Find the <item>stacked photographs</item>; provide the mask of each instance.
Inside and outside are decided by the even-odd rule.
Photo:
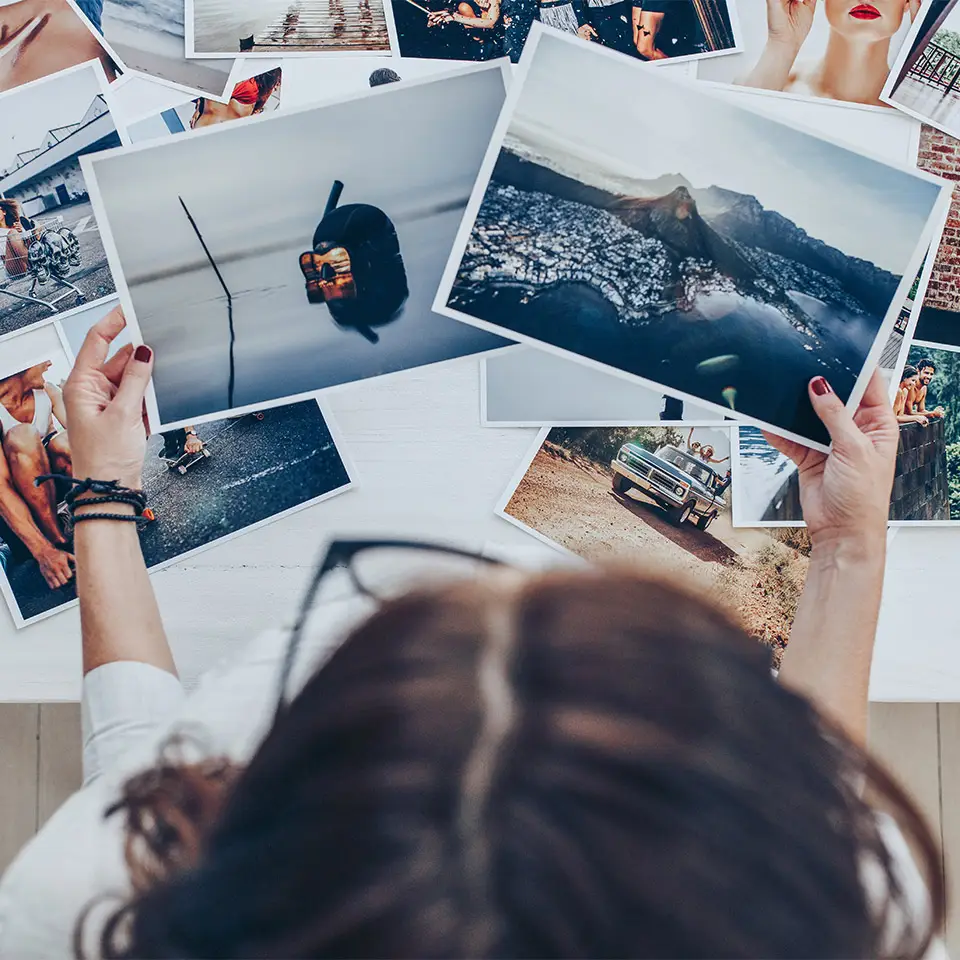
[[[399,50],[403,57],[476,61],[508,56],[515,62],[519,59],[533,23],[537,22],[623,54],[639,62],[661,63],[691,61],[732,54],[740,48],[737,9],[732,0],[461,0],[391,0]]]
[[[2,229],[0,288],[0,337],[114,296],[116,289],[80,160],[91,153],[120,146],[124,138],[111,111],[106,77],[98,60],[21,87],[15,94],[0,99],[0,125],[6,131],[0,157],[0,221]]]
[[[432,299],[505,96],[505,65],[474,67],[443,78],[383,86],[342,102],[253,118],[90,158],[86,166],[99,218],[109,227],[108,256],[123,279],[119,293],[137,342],[148,342],[157,355],[148,409],[152,429],[199,422],[297,399],[331,386],[500,348],[508,341],[432,313]],[[251,201],[250,175],[269,170],[270,200]]]
[[[960,11],[955,0],[928,0],[903,46],[884,87],[882,97],[884,102],[953,136],[960,136],[960,92],[956,89],[960,78]]]
[[[350,471],[337,447],[332,425],[315,399],[271,410],[156,434],[148,439],[143,479],[153,518],[140,532],[141,543],[148,568],[155,569],[351,488]],[[115,306],[115,300],[19,335],[0,346],[0,426],[2,430],[0,469],[5,475],[0,494],[0,585],[19,628],[64,609],[77,600],[70,555],[70,532],[63,509],[57,509],[65,491],[59,483],[33,484],[36,477],[48,473],[72,474],[69,425],[60,391],[89,328]],[[111,344],[113,352],[130,342],[127,330]]]
[[[740,4],[743,51],[733,56],[698,64],[698,77],[702,80],[736,84],[790,98],[825,100],[860,107],[887,109],[881,98],[892,64],[904,46],[904,38],[921,9],[921,0],[821,0],[817,2],[752,1]]]
[[[656,575],[676,576],[739,610],[748,631],[770,647],[776,660],[785,647],[805,574],[809,544],[804,534],[733,529],[729,502],[739,482],[736,463],[731,460],[731,427],[714,423],[677,426],[649,423],[632,426],[544,427],[497,507],[500,516],[545,543],[590,561],[628,561]]]
[[[392,50],[384,0],[186,0],[186,49],[188,57],[232,58],[240,55],[247,57],[283,57],[331,54],[347,55],[384,53]]]
[[[929,244],[943,227],[950,189],[932,176],[884,162],[730,104],[705,88],[634,67],[629,60],[557,33],[534,30],[438,291],[434,308],[447,315],[596,365],[823,450],[829,438],[808,401],[807,382],[824,375],[845,403],[855,406],[880,355]]]

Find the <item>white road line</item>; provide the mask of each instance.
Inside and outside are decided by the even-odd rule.
[[[299,465],[316,456],[319,451],[315,449],[306,456],[269,467],[248,477],[233,481],[222,486],[220,490],[227,490],[241,486],[270,475],[281,472],[290,467]]]

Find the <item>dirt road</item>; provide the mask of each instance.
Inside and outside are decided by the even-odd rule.
[[[790,548],[773,540],[765,529],[732,528],[728,510],[703,533],[690,522],[678,528],[669,522],[664,512],[636,490],[623,497],[612,492],[610,474],[590,461],[572,458],[564,451],[546,446],[538,453],[507,506],[506,513],[573,552],[592,561],[626,560],[644,565],[656,573],[675,572],[687,583],[694,581],[736,608],[751,631],[773,647],[784,647],[795,604],[795,586],[801,583],[806,559]]]

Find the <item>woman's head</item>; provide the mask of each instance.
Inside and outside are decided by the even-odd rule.
[[[851,40],[868,42],[888,40],[897,33],[908,10],[907,0],[836,0],[824,0],[824,11],[831,29]]]
[[[154,802],[152,819],[142,817],[151,795],[141,782],[128,787],[129,821],[150,839],[150,861],[171,863],[168,878],[144,889],[105,933],[106,955],[146,957],[261,956],[527,957],[540,956],[880,956],[880,920],[868,907],[859,871],[873,858],[890,875],[874,818],[857,793],[863,775],[879,784],[930,858],[930,883],[937,883],[935,847],[907,801],[838,734],[827,731],[809,703],[773,682],[767,652],[704,598],[618,570],[601,570],[468,585],[393,600],[357,629],[296,697],[220,804],[210,804],[196,766],[188,768],[176,803]],[[893,946],[907,956],[923,948],[922,929]],[[182,825],[203,819],[199,835]]]
[[[909,365],[905,365],[901,374],[900,381],[900,387],[910,389],[917,385],[919,378],[919,373],[916,367]]]

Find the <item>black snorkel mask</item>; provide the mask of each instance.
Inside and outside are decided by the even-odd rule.
[[[377,207],[366,204],[338,205],[344,183],[335,180],[322,218],[314,233],[312,250],[300,255],[300,267],[305,279],[307,298],[310,303],[326,303],[333,319],[339,326],[355,330],[372,343],[378,343],[379,337],[373,328],[387,323],[394,319],[408,296],[407,280],[396,231],[389,217]]]

